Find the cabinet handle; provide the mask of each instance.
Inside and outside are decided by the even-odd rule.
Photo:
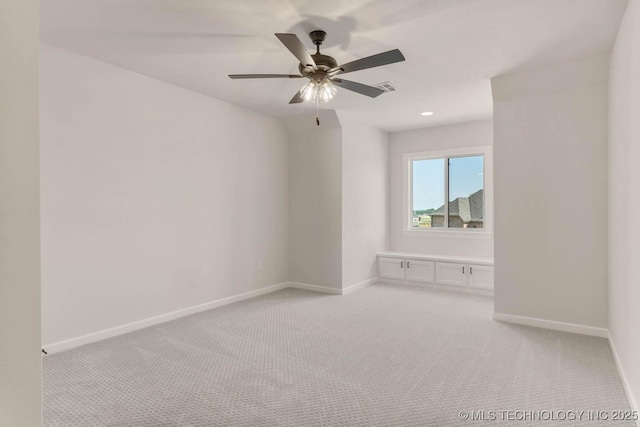
[[[404,261],[401,261],[401,268],[404,268]]]
[[[407,269],[410,268],[410,263],[411,262],[407,261]]]
[[[465,268],[463,265],[462,270],[463,275],[465,272]]]
[[[472,274],[472,267],[470,267],[470,268],[469,271],[470,269],[470,274]]]

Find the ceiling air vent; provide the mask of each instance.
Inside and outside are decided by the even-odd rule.
[[[384,91],[385,92],[394,92],[398,90],[393,84],[387,81],[388,82],[384,82],[377,84],[373,85],[373,87],[375,87]]]

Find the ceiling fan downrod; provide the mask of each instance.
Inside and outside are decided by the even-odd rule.
[[[310,31],[309,36],[312,41],[316,46],[317,50],[316,49],[316,54],[320,54],[320,46],[324,41],[326,37],[326,32],[321,30]]]
[[[321,30],[316,30],[309,33],[309,37],[316,46],[316,55],[320,55],[320,46],[324,41],[326,36],[326,32]],[[317,126],[320,126],[319,113],[319,99],[316,95],[316,122]]]

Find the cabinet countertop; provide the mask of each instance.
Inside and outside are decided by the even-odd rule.
[[[442,262],[450,262],[483,265],[493,266],[494,262],[492,258],[458,256],[437,255],[390,251],[377,252],[377,257],[398,258],[405,259],[424,260]]]

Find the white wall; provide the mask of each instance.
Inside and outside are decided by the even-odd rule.
[[[609,327],[612,340],[628,385],[630,397],[637,409],[640,396],[640,309],[640,226],[637,215],[640,209],[640,79],[640,0],[630,0],[611,58],[610,78],[609,153]]]
[[[342,207],[341,187],[342,173],[342,132],[339,120],[334,111],[321,111],[321,126],[316,125],[315,116],[307,115],[285,120],[290,143],[289,161],[290,177],[291,222],[290,227],[290,281],[334,288],[342,288],[342,229],[341,225]]]
[[[40,238],[38,118],[38,1],[0,0],[0,232],[0,426],[33,427],[41,425],[40,284]]]
[[[524,316],[597,327],[607,327],[607,174],[608,56],[600,56],[560,64],[545,68],[492,78],[494,102],[495,253],[495,311],[499,313]]]
[[[385,132],[364,124],[344,113],[338,113],[342,129],[342,284],[343,288],[377,277],[376,252],[388,249],[388,165],[389,135]]]
[[[403,234],[404,229],[403,200],[403,154],[408,153],[443,150],[477,146],[487,146],[493,144],[493,131],[492,120],[478,121],[445,126],[432,127],[418,130],[394,133],[390,134],[389,162],[390,180],[389,234],[390,238],[390,250],[396,251],[443,255],[493,258],[493,238],[485,239],[467,238],[407,236]]]
[[[289,203],[288,180],[288,144],[286,132],[280,121],[94,60],[44,45],[41,50],[42,278],[43,343],[53,343],[260,288],[288,280]],[[264,271],[258,271],[258,260],[264,261]]]
[[[320,113],[321,126],[315,124],[315,115],[304,115],[285,120],[290,142],[290,189],[291,193],[290,258],[291,281],[308,284],[340,289],[377,277],[376,252],[386,249],[388,245],[387,232],[388,134],[354,119],[347,114],[327,110]]]

